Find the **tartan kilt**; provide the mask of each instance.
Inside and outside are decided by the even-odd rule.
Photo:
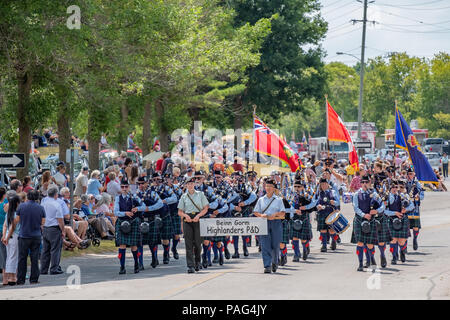
[[[317,231],[330,229],[332,227],[324,222],[328,216],[331,212],[328,212],[328,210],[324,210],[322,211],[318,211],[317,214]]]
[[[155,221],[156,220],[150,220],[149,223],[149,233],[145,234],[142,234],[142,244],[144,245],[148,245],[152,246],[157,245],[162,243],[161,240],[160,228],[157,228]]]
[[[378,232],[377,230],[378,241],[379,243],[382,242],[390,242],[392,239],[391,233],[390,232],[388,223],[389,217],[383,214],[379,217],[374,218],[379,221],[381,224],[381,228]]]
[[[409,235],[409,220],[407,216],[408,215],[404,215],[402,219],[402,228],[399,230],[398,231],[394,230],[393,225],[393,220],[396,216],[393,218],[389,218],[388,225],[389,223],[389,229],[392,237],[394,238],[398,238],[407,239]]]
[[[377,234],[376,225],[373,220],[370,223],[370,233],[366,234],[362,232],[362,229],[361,224],[363,220],[360,216],[356,215],[355,215],[353,223],[354,241],[353,243],[361,242],[365,244],[378,244],[378,239]]]
[[[172,239],[173,235],[174,235],[172,226],[173,226],[171,215],[168,213],[163,216],[162,214],[161,216],[162,222],[162,226],[160,231],[160,235],[162,240],[168,240]]]
[[[141,220],[138,216],[132,220],[128,220],[131,224],[131,230],[128,234],[124,234],[120,229],[120,224],[125,220],[118,218],[115,226],[115,232],[116,246],[124,245],[131,246],[142,246],[142,235],[139,228]]]
[[[290,221],[290,239],[292,239],[295,237],[301,240],[305,240],[309,241],[313,238],[312,227],[309,218],[309,213],[306,213],[299,216],[299,215],[295,214],[293,218],[294,219]],[[292,227],[293,223],[293,220],[299,219],[298,218],[303,221],[302,227],[300,230],[296,230]]]
[[[409,221],[409,225],[410,229],[417,228],[421,229],[421,223],[420,218],[418,219],[408,219]]]
[[[174,205],[169,205],[171,219],[172,221],[172,230],[174,235],[180,235],[182,234],[181,227],[181,218],[178,214],[178,211],[177,204],[172,204]]]
[[[282,221],[282,238],[281,243],[289,244],[290,228],[290,221],[289,221],[285,219],[283,220]]]

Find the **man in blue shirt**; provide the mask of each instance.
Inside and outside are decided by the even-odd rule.
[[[14,223],[16,226],[19,222],[21,225],[18,241],[19,251],[18,265],[17,284],[24,284],[27,268],[27,262],[28,252],[30,252],[31,266],[30,284],[38,283],[39,273],[39,249],[41,241],[41,228],[45,222],[45,211],[43,207],[36,202],[39,200],[39,191],[33,190],[28,192],[27,196],[28,200],[26,203],[22,203],[18,208],[16,213],[17,217],[15,218]]]
[[[262,197],[258,200],[254,209],[254,216],[268,219],[268,234],[266,235],[259,236],[259,240],[261,244],[262,253],[264,268],[264,273],[276,272],[278,266],[279,246],[282,239],[282,226],[281,219],[283,219],[286,211],[282,199],[274,195],[274,192],[276,188],[276,182],[272,179],[268,179],[265,183],[265,187],[266,195]]]

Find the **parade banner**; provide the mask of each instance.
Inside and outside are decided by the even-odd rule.
[[[216,218],[200,219],[200,235],[203,237],[226,236],[239,236],[262,235],[268,235],[267,219],[261,218],[251,217],[253,218]]]

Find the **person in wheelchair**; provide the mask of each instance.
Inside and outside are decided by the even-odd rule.
[[[111,240],[115,237],[108,234],[108,227],[106,219],[101,212],[100,214],[93,213],[89,207],[89,195],[82,195],[81,198],[82,205],[81,206],[81,211],[84,215],[88,222],[91,227],[92,225],[99,234],[102,239]]]

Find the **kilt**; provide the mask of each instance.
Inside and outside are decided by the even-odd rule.
[[[131,224],[131,230],[128,234],[124,234],[120,229],[120,223],[125,219],[118,218],[116,222],[115,229],[116,246],[124,245],[131,246],[140,246],[142,243],[142,235],[139,228],[141,219],[137,217],[132,220],[128,220]]]
[[[351,243],[356,243],[361,242],[365,244],[378,244],[378,239],[377,234],[376,225],[374,221],[370,221],[370,232],[366,234],[362,232],[362,229],[361,224],[363,220],[360,216],[356,215],[353,222],[354,242]]]
[[[332,227],[324,222],[328,216],[331,212],[325,210],[323,211],[318,211],[317,214],[317,231],[330,229]]]
[[[312,227],[309,219],[309,215],[310,214],[306,213],[300,216],[296,215],[295,214],[293,220],[290,221],[290,236],[291,240],[294,236],[295,237],[301,240],[305,240],[309,241],[313,238]],[[300,230],[296,230],[292,227],[294,219],[295,221],[298,217],[303,222],[302,226]]]
[[[378,232],[377,230],[378,241],[379,243],[382,242],[390,242],[392,239],[392,237],[390,232],[388,223],[389,217],[383,214],[379,217],[374,218],[379,221],[381,224],[381,228]]]
[[[142,244],[144,245],[148,245],[152,246],[157,245],[162,243],[161,240],[160,228],[157,228],[156,224],[154,219],[150,218],[149,223],[149,233],[145,234],[142,234]]]
[[[178,214],[178,211],[177,204],[172,204],[174,205],[169,205],[171,219],[172,221],[172,230],[174,235],[180,235],[182,234],[181,227],[181,218]]]
[[[173,235],[174,235],[173,230],[173,224],[171,216],[169,213],[168,213],[163,216],[162,214],[161,216],[162,222],[162,226],[160,234],[162,240],[168,240],[172,239]]]
[[[282,221],[282,238],[281,243],[289,244],[290,232],[290,221],[289,221],[285,219],[283,220]]]
[[[417,228],[421,229],[421,223],[420,218],[416,219],[408,219],[409,221],[409,225],[410,229]]]
[[[407,216],[408,215],[404,215],[402,219],[402,228],[399,230],[398,231],[394,230],[393,225],[393,220],[396,216],[392,218],[389,218],[389,222],[388,220],[389,225],[389,229],[392,237],[394,238],[398,238],[407,239],[409,235],[409,220]]]

